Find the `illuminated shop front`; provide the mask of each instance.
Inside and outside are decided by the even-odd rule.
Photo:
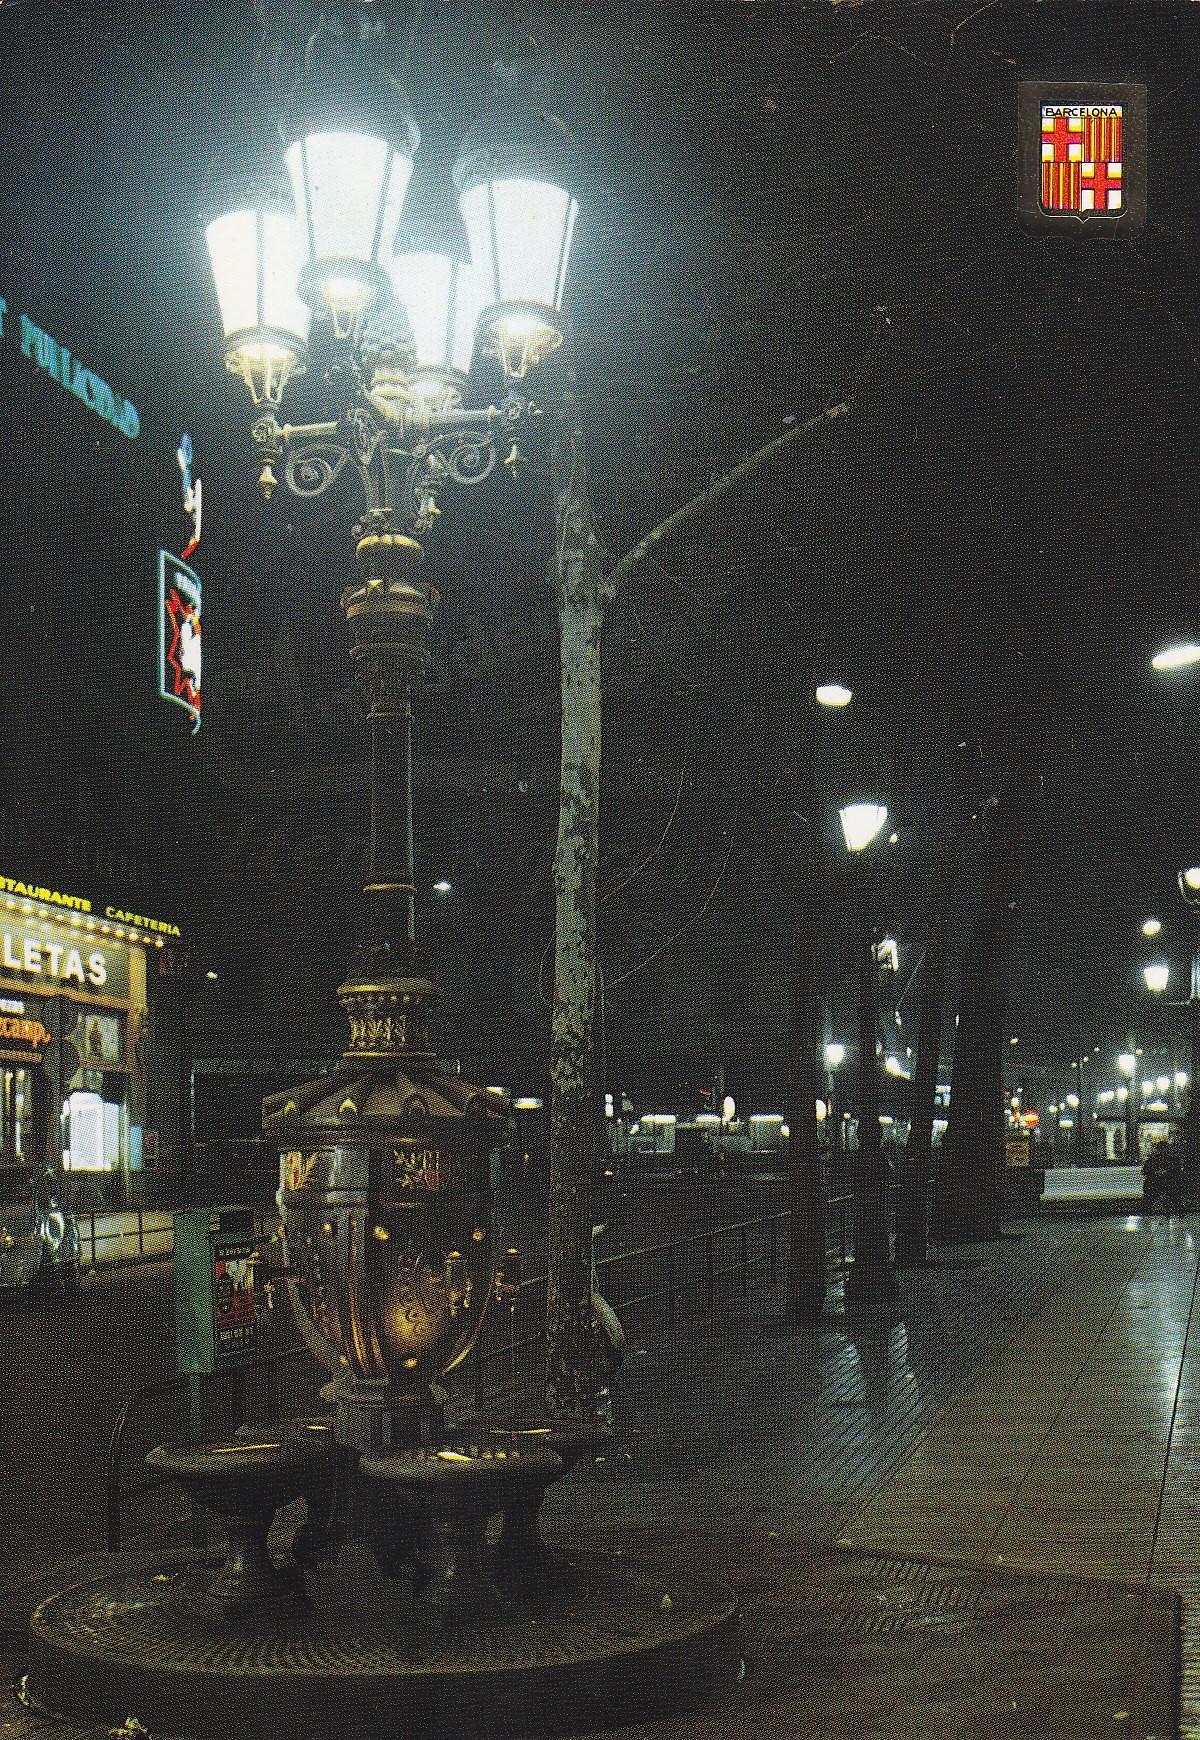
[[[148,1170],[158,1172],[164,1159],[163,1136],[174,1158],[178,1094],[152,1082],[159,1056],[152,1037],[162,952],[180,937],[176,924],[9,876],[0,876],[0,1170],[10,1183],[45,1165],[62,1172],[68,1194],[80,1205],[143,1199],[137,1180]]]

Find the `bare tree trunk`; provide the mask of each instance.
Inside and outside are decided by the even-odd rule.
[[[1021,852],[1041,735],[1034,734],[1021,745],[986,826],[979,910],[963,956],[958,1032],[956,1036],[948,1130],[943,1148],[934,1217],[938,1236],[949,1238],[993,1237],[999,1230],[1004,1128],[1002,1048],[1007,1010],[1009,969]]]
[[[561,795],[554,879],[556,900],[555,979],[551,1037],[548,1263],[546,1335],[546,1402],[552,1418],[591,1417],[599,1401],[591,1286],[591,1245],[596,1142],[595,1106],[596,918],[601,752],[601,644],[605,589],[587,495],[580,430],[574,424],[564,427],[552,455],[557,534],[555,567],[561,636]]]
[[[564,382],[564,417],[550,457],[557,533],[553,573],[559,605],[562,719],[560,815],[555,867],[555,984],[552,1017],[546,1345],[546,1404],[553,1418],[591,1417],[601,1403],[591,1296],[591,1229],[597,1129],[592,1093],[595,1078],[596,946],[601,746],[601,644],[604,608],[622,583],[668,538],[794,445],[850,411],[849,400],[836,404],[751,453],[658,525],[604,575],[589,505],[583,444],[568,362]]]
[[[895,1263],[903,1267],[924,1265],[928,1255],[929,1194],[933,1169],[932,1137],[940,1056],[950,913],[962,847],[957,842],[951,851],[923,963],[916,1061],[910,1099],[910,1126],[897,1201]]]
[[[789,988],[788,1073],[785,1105],[789,1132],[789,1257],[785,1314],[794,1323],[813,1323],[820,1318],[826,1295],[826,1264],[824,1186],[816,1120],[817,1079],[815,1024],[815,980],[817,933],[814,872],[794,896],[793,955]]]

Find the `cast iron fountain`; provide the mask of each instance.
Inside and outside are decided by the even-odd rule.
[[[209,1445],[162,1446],[150,1459],[223,1520],[228,1547],[221,1566],[196,1553],[167,1554],[147,1568],[87,1580],[45,1601],[30,1622],[27,1700],[65,1719],[119,1723],[132,1713],[154,1734],[314,1740],[319,1736],[510,1736],[619,1724],[737,1678],[736,1604],[728,1592],[588,1553],[553,1554],[539,1535],[538,1512],[547,1487],[596,1443],[595,1426],[523,1419],[445,1430],[439,1381],[470,1352],[502,1277],[490,1251],[489,1158],[504,1134],[499,1097],[439,1068],[426,1027],[435,986],[416,960],[411,812],[411,684],[423,669],[435,594],[422,575],[422,548],[377,507],[356,527],[356,576],[343,594],[354,666],[369,703],[372,756],[365,934],[338,995],[349,1020],[350,1042],[336,1070],[265,1102],[264,1128],[279,1150],[288,1289],[303,1339],[326,1372],[327,1415]],[[310,1518],[281,1564],[268,1551],[268,1532],[281,1506],[305,1496]],[[495,1546],[486,1531],[503,1518]]]

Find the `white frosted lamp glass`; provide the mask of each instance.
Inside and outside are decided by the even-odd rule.
[[[563,188],[550,181],[518,176],[491,176],[478,180],[461,176],[460,208],[470,244],[472,264],[480,279],[480,289],[505,373],[517,379],[561,343],[561,311],[578,202]]]
[[[278,403],[284,385],[306,349],[311,312],[298,296],[296,287],[302,252],[299,227],[293,215],[255,203],[223,214],[206,226],[206,239],[223,325],[227,367],[242,376],[256,402]]]
[[[441,252],[414,250],[395,255],[389,267],[393,290],[408,316],[419,368],[452,369],[465,374],[470,366],[475,330],[482,305],[477,277],[469,266]]]
[[[412,155],[383,137],[361,132],[328,130],[307,133],[288,148],[285,156],[306,249],[306,261],[300,280],[301,293],[312,306],[329,309],[339,329],[386,290],[384,263],[390,259],[406,192],[412,172]]]
[[[389,268],[394,290],[409,319],[418,367],[448,366],[449,335],[452,313],[451,297],[454,278],[454,262],[447,256],[430,252],[409,252],[394,257]]]
[[[486,180],[463,190],[459,204],[471,247],[472,261],[482,278],[484,294],[490,304],[533,304],[556,312],[561,309],[577,207],[577,203],[566,190],[547,181],[513,177]]]
[[[839,811],[839,818],[847,850],[859,853],[872,843],[886,822],[888,813],[885,805],[869,802],[861,802],[843,806]]]
[[[1166,990],[1169,980],[1169,964],[1164,962],[1146,964],[1143,968],[1143,975],[1148,990],[1153,993],[1158,994]]]

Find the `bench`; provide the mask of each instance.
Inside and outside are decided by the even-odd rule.
[[[1073,1167],[1063,1166],[1047,1169],[1041,1199],[1042,1204],[1067,1204],[1097,1202],[1141,1202],[1143,1191],[1143,1168],[1139,1165],[1108,1165],[1104,1166]]]

